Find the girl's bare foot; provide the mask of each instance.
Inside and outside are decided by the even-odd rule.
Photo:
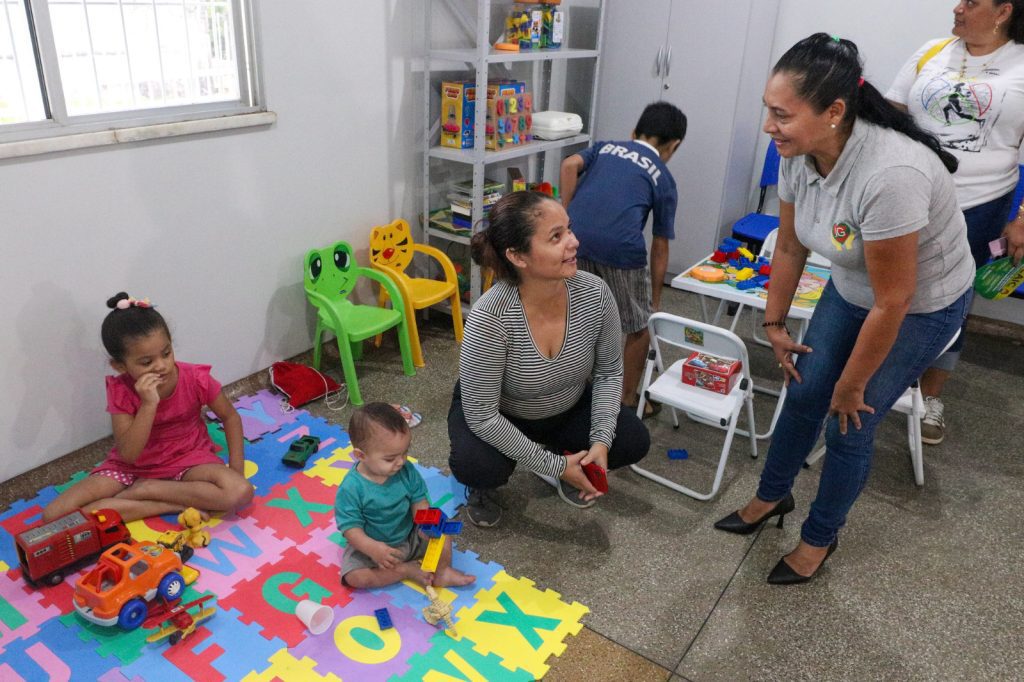
[[[434,577],[432,573],[429,573],[422,570],[419,562],[415,561],[401,563],[397,570],[406,579],[411,580],[424,587],[432,583]]]
[[[434,587],[457,586],[455,587],[469,585],[475,581],[475,576],[463,572],[449,566],[437,571],[433,581]]]

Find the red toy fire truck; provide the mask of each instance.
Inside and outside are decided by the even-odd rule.
[[[112,509],[100,509],[86,514],[77,510],[51,522],[41,522],[16,535],[15,542],[23,576],[28,584],[36,587],[40,582],[55,586],[77,565],[100,554],[103,550],[119,542],[130,540],[130,534],[119,514]]]

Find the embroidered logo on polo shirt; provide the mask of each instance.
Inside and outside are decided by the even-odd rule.
[[[834,224],[831,231],[831,240],[833,245],[837,251],[847,250],[851,249],[855,240],[857,232],[856,228],[843,220]]]

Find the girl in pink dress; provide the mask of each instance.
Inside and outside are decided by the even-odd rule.
[[[181,511],[190,506],[207,511],[230,511],[245,505],[253,498],[253,486],[245,479],[241,418],[221,390],[221,386],[210,374],[210,366],[176,362],[167,325],[162,316],[146,301],[135,300],[123,292],[106,301],[111,310],[102,324],[101,335],[112,366],[120,375],[106,377],[107,410],[111,415],[115,447],[90,476],[66,490],[44,510],[43,520],[52,520],[79,508],[117,510],[126,521]],[[213,411],[223,424],[228,450],[228,465],[216,454],[217,448],[209,437],[202,415],[204,405]]]

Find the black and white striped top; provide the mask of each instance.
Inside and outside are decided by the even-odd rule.
[[[481,439],[531,471],[558,478],[564,471],[565,459],[529,439],[505,417],[540,419],[567,412],[580,398],[589,379],[593,384],[590,441],[612,445],[620,406],[623,367],[619,315],[610,291],[602,279],[579,270],[566,284],[568,295],[567,327],[562,349],[555,358],[548,359],[538,350],[531,335],[516,286],[503,281],[498,282],[475,303],[466,325],[461,350],[459,371],[464,412],[469,429]]]

